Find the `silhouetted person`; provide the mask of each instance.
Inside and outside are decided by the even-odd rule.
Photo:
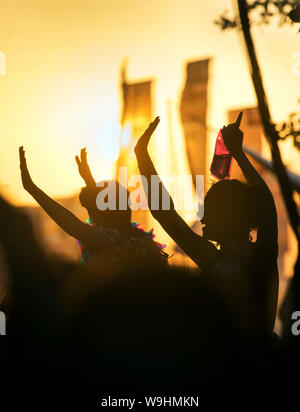
[[[278,254],[277,231],[277,218],[275,206],[272,194],[263,180],[252,165],[242,150],[243,133],[236,125],[232,124],[222,129],[223,138],[227,147],[239,165],[249,184],[247,185],[235,180],[228,180],[219,182],[213,185],[204,199],[203,236],[197,235],[177,213],[172,200],[170,210],[153,210],[149,204],[152,214],[160,223],[165,230],[189,257],[208,275],[230,305],[242,330],[248,335],[255,338],[255,342],[267,342],[272,339],[272,335],[276,314],[278,290],[278,281],[277,258]],[[150,139],[159,122],[158,117],[150,125],[138,142],[135,149],[140,171],[148,180],[151,190],[150,179],[151,175],[158,175],[146,149]],[[249,241],[250,230],[257,228],[257,239],[254,244]],[[214,241],[219,244],[220,248],[215,247],[210,241]],[[163,185],[164,196],[169,195]],[[151,200],[151,191],[147,194]]]
[[[1,347],[2,358],[1,365],[1,390],[18,391],[16,390],[31,391],[47,390],[50,386],[54,389],[61,384],[60,377],[66,372],[62,361],[61,351],[63,347],[62,334],[64,321],[59,287],[60,283],[68,273],[74,270],[74,265],[60,259],[47,257],[34,234],[30,218],[0,197],[0,244],[8,271],[7,285],[8,289],[7,295],[0,307],[7,317],[7,341],[2,340],[1,344],[7,343],[5,350]]]
[[[97,206],[97,197],[104,187],[97,187],[94,181],[90,181],[89,185],[81,190],[80,196],[80,202],[88,211],[92,224],[84,223],[73,214],[51,198],[33,183],[28,170],[23,147],[20,147],[19,151],[20,155],[20,164],[22,180],[24,187],[55,222],[67,233],[71,236],[79,240],[85,247],[90,257],[97,257],[99,263],[111,266],[111,270],[116,269],[121,265],[138,265],[147,261],[153,264],[161,263],[166,264],[166,255],[152,239],[151,235],[143,232],[131,225],[131,209],[121,210],[118,207],[119,196],[123,195],[128,204],[128,191],[117,182],[100,182],[104,185],[110,184],[116,195],[116,206],[115,210],[108,209],[100,210]]]

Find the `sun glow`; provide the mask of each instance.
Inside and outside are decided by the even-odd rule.
[[[99,130],[99,135],[98,140],[99,150],[102,156],[106,159],[110,161],[116,161],[119,155],[120,151],[120,145],[121,127],[120,123],[112,120],[106,120],[101,123]]]

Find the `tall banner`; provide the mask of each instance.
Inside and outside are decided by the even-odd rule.
[[[120,168],[126,168],[128,180],[131,176],[139,174],[136,158],[134,152],[134,148],[137,141],[152,120],[152,98],[151,94],[152,82],[151,80],[147,81],[128,83],[126,76],[126,70],[123,66],[122,73],[122,81],[121,85],[122,93],[122,106],[121,120],[122,132],[120,142],[120,153],[117,162],[116,178],[119,180],[119,174]],[[133,213],[133,220],[137,221],[143,225],[147,225],[147,211],[137,211]]]
[[[206,169],[207,134],[206,130],[207,126],[206,121],[207,114],[208,94],[209,65],[210,60],[206,59],[188,63],[186,67],[186,83],[181,97],[180,110],[181,120],[183,127],[188,159],[195,185],[195,175],[205,175]]]

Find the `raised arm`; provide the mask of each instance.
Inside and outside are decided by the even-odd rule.
[[[29,192],[32,196],[46,212],[62,229],[71,236],[82,241],[85,241],[88,235],[89,230],[89,226],[85,224],[80,220],[73,214],[51,198],[34,184],[31,178],[28,170],[25,156],[25,152],[22,145],[19,149],[20,162],[21,176],[24,189]]]
[[[154,218],[159,222],[164,229],[169,235],[190,258],[202,269],[207,269],[216,259],[218,253],[215,247],[210,242],[205,240],[194,232],[180,216],[176,211],[170,195],[160,180],[161,191],[159,195],[160,200],[169,198],[170,210],[163,210],[160,206],[159,210],[152,208],[151,201],[151,176],[158,176],[155,168],[152,162],[147,149],[149,141],[159,122],[159,117],[157,117],[149,126],[137,143],[135,147],[135,152],[137,159],[140,172],[148,180],[148,205]]]
[[[87,160],[87,155],[86,148],[82,148],[84,149],[81,149],[80,158],[76,155],[75,159],[78,166],[78,170],[80,175],[85,182],[87,187],[88,186],[96,186],[96,182],[93,177],[89,166]]]
[[[242,148],[243,136],[243,132],[233,123],[222,129],[222,134],[226,145],[237,162],[249,184],[256,189],[260,199],[261,215],[261,219],[257,234],[257,241],[256,243],[264,253],[276,259],[278,255],[278,239],[277,216],[276,209],[272,193],[271,192],[265,182],[246,156]]]

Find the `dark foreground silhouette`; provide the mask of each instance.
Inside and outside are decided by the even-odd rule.
[[[191,391],[200,394],[207,390],[245,389],[258,391],[262,380],[277,385],[283,378],[278,355],[279,351],[264,353],[251,341],[243,335],[221,294],[217,294],[215,285],[198,273],[177,268],[137,265],[134,270],[123,270],[111,272],[108,268],[99,266],[96,260],[83,266],[78,266],[59,259],[46,257],[35,238],[28,218],[0,197],[0,239],[9,270],[9,294],[1,309],[7,313],[7,338],[0,338],[2,358],[1,366],[2,390],[17,391],[92,391],[119,390],[135,392],[171,391],[176,394]]]

